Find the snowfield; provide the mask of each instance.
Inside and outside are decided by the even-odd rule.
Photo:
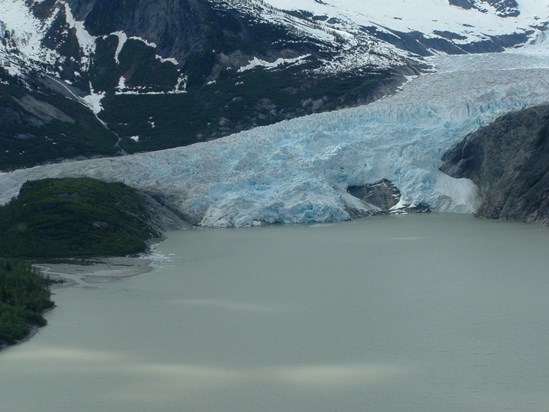
[[[14,196],[25,181],[47,177],[88,176],[109,181],[122,181],[129,185],[164,197],[168,203],[189,218],[192,223],[213,227],[246,226],[268,223],[305,223],[350,220],[349,210],[370,207],[346,192],[347,187],[377,182],[384,178],[391,180],[401,191],[405,201],[413,204],[426,203],[436,212],[474,212],[476,205],[476,187],[466,179],[453,179],[438,171],[441,156],[469,133],[511,111],[549,102],[549,55],[545,44],[534,53],[511,53],[438,57],[431,59],[438,71],[412,79],[396,94],[362,107],[309,116],[236,134],[222,139],[181,148],[116,158],[95,159],[36,167],[0,175],[0,201],[4,203]]]
[[[458,44],[484,40],[488,36],[500,35],[525,32],[527,28],[536,26],[549,19],[549,0],[518,0],[520,14],[515,17],[503,17],[499,16],[496,9],[488,3],[477,1],[483,12],[474,8],[468,9],[449,5],[447,0],[387,0],[372,2],[361,0],[263,0],[267,3],[279,9],[288,10],[306,10],[317,16],[335,17],[345,22],[350,21],[361,26],[376,26],[381,29],[389,29],[407,33],[417,31],[432,37],[437,37],[436,32],[450,32],[459,35],[462,39],[456,39]]]

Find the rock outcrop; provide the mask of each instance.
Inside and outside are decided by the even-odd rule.
[[[492,124],[469,135],[453,149],[444,155],[441,170],[454,177],[471,179],[478,187],[481,198],[481,204],[477,212],[479,216],[490,218],[533,222],[549,225],[549,105],[544,105],[509,114],[501,117]]]
[[[383,179],[377,182],[360,186],[350,186],[346,189],[348,193],[366,203],[368,212],[362,213],[350,210],[349,211],[353,217],[358,217],[379,214],[392,214],[415,213],[427,213],[431,211],[428,206],[424,204],[416,205],[403,201],[401,193],[394,183],[387,179]]]

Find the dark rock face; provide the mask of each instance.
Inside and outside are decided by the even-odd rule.
[[[466,9],[470,9],[474,7],[474,0],[449,0],[449,4],[455,6],[460,7]]]
[[[431,211],[427,205],[417,205],[403,204],[397,208],[393,208],[401,201],[401,192],[390,180],[382,179],[380,181],[359,186],[350,186],[346,189],[348,193],[366,203],[370,210],[369,212],[365,212],[353,210],[348,210],[353,217],[359,217],[367,215],[388,214],[419,213],[427,213]]]
[[[478,186],[482,202],[477,212],[479,216],[490,218],[533,222],[549,225],[549,104],[506,115],[500,118],[490,125],[468,136],[453,149],[444,155],[442,171],[456,178],[469,178]]]
[[[387,211],[397,204],[400,198],[400,192],[396,186],[388,180],[384,179],[372,184],[361,186],[351,186],[347,189],[350,194],[385,211]]]
[[[490,5],[496,9],[499,16],[502,17],[515,17],[519,15],[518,4],[516,0],[448,0],[449,4],[455,6],[460,7],[466,9],[471,9],[473,8],[485,12],[483,5],[486,4]]]
[[[515,17],[521,13],[518,9],[518,4],[516,0],[482,0],[482,1],[491,5],[495,7],[501,17]]]
[[[190,75],[190,82],[197,82],[201,87],[203,82],[216,79],[221,71],[228,67],[246,65],[252,57],[258,56],[270,60],[280,57],[290,58],[309,53],[316,56],[320,49],[319,45],[308,42],[292,34],[289,29],[257,22],[249,16],[235,9],[217,7],[212,3],[194,0],[130,0],[114,2],[110,0],[70,0],[69,3],[77,18],[85,21],[86,28],[94,35],[107,35],[122,29],[128,36],[139,36],[153,42],[158,46],[157,50],[162,56],[174,56]]]

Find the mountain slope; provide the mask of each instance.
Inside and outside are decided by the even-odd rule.
[[[118,154],[120,150],[117,146],[118,137],[101,122],[88,107],[81,104],[80,100],[69,87],[54,77],[47,75],[39,75],[22,80],[10,78],[0,68],[0,169],[12,169],[70,158],[112,155]],[[2,79],[6,79],[6,84],[1,84]]]
[[[394,91],[406,78],[430,68],[425,56],[438,53],[491,52],[540,39],[547,28],[549,5],[548,0],[462,0],[385,1],[372,7],[364,2],[351,0],[244,0],[160,0],[153,2],[142,0],[121,1],[101,0],[0,0],[0,92],[10,115],[0,116],[0,130],[9,130],[2,138],[9,142],[0,169],[28,166],[62,157],[89,156],[154,150],[190,144],[299,116],[367,103]],[[49,103],[67,116],[45,118],[39,126],[28,115],[29,107],[18,104],[25,95]],[[95,116],[87,119],[81,137],[65,140],[66,130],[84,115],[69,112],[60,102],[68,99]],[[28,152],[35,146],[40,147],[40,157]],[[40,141],[53,136],[57,145]],[[71,147],[63,154],[55,145]],[[16,137],[27,134],[35,137],[23,140]],[[13,118],[21,119],[15,127]]]

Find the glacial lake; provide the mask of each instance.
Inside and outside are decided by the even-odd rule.
[[[368,218],[342,224],[178,231],[156,247],[158,252],[171,258],[149,273],[111,282],[55,289],[56,308],[47,314],[49,324],[29,341],[0,352],[0,410],[8,412],[97,412],[101,411],[216,412],[391,412],[500,411],[540,412],[549,410],[549,229],[536,226],[482,220],[463,215],[412,215]]]

